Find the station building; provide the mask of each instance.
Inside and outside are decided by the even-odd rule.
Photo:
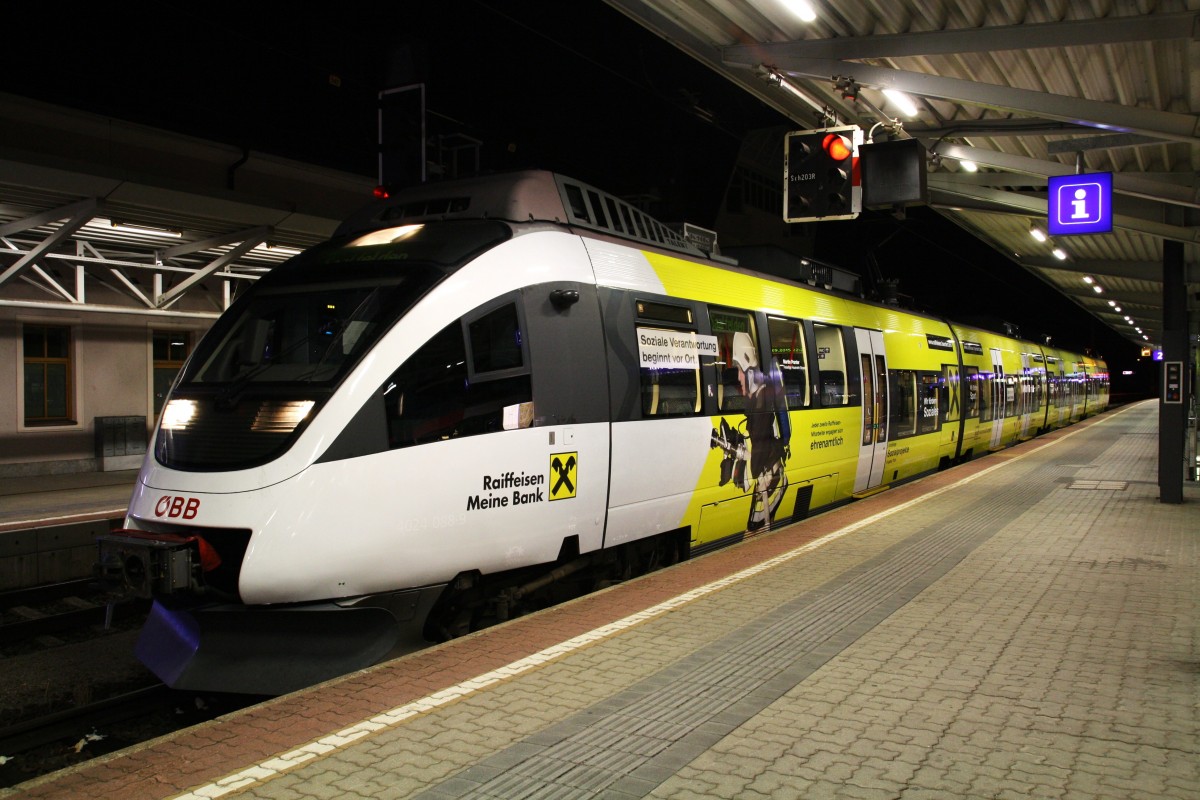
[[[274,265],[331,235],[340,220],[370,200],[375,180],[8,95],[0,96],[0,286],[0,373],[11,376],[0,390],[0,478],[138,468],[151,427],[175,375],[198,338],[236,297]]]

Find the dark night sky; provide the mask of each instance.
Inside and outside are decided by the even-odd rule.
[[[598,0],[442,0],[438,2],[346,2],[317,7],[270,1],[234,5],[185,3],[84,5],[67,12],[50,4],[18,4],[6,10],[5,70],[0,70],[0,90],[360,174],[376,174],[376,109],[379,90],[419,82],[426,85],[430,127],[438,131],[461,133],[483,141],[482,166],[491,171],[528,166],[554,169],[620,194],[653,192],[667,198],[680,217],[711,226],[743,134],[787,122],[776,113]],[[884,278],[900,278],[900,291],[926,310],[960,319],[977,312],[967,306],[968,295],[990,312],[1019,323],[1028,338],[1047,332],[1066,347],[1092,347],[1112,361],[1134,358],[1133,346],[1035,278],[928,209],[912,209],[903,223],[886,213],[866,213],[858,221],[821,223],[816,255],[860,272],[870,250]]]

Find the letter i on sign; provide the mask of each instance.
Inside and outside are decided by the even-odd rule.
[[[1087,207],[1087,191],[1083,188],[1079,188],[1075,190],[1074,199],[1071,204],[1074,210],[1072,216],[1073,219],[1086,219],[1090,216]]]

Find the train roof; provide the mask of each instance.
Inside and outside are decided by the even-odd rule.
[[[658,221],[621,198],[578,180],[548,171],[526,170],[457,180],[429,183],[405,188],[363,209],[343,222],[334,235],[350,235],[393,225],[438,220],[469,219],[496,219],[517,223],[540,222],[569,225],[702,258],[720,258],[714,232],[687,224],[678,229]]]
[[[335,236],[349,236],[391,226],[443,220],[491,219],[517,223],[543,223],[569,226],[738,268],[738,259],[721,256],[715,232],[689,224],[674,226],[662,223],[617,196],[576,179],[546,170],[523,170],[411,186],[389,194],[346,219],[335,232]],[[862,302],[885,306],[890,304],[868,300],[848,286],[842,278],[851,274],[834,266],[796,256],[796,264],[783,271],[766,266],[745,268],[747,272],[804,283]],[[990,326],[965,324],[947,320],[951,324],[992,333],[1035,346],[1042,346],[1013,334],[990,330]],[[940,315],[905,309],[905,313],[939,319]]]

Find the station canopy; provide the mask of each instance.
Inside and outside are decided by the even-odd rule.
[[[1160,344],[1163,326],[1163,242],[1182,242],[1190,332],[1194,340],[1200,299],[1198,164],[1200,160],[1200,0],[1037,2],[1015,0],[603,0],[794,122],[796,130],[854,123],[869,133],[915,138],[925,147],[929,206],[1053,287],[1130,341],[1144,345]],[[148,129],[6,96],[0,106],[0,306],[214,318],[237,293],[294,251],[320,241],[368,194],[373,182],[209,143],[166,138]],[[1112,172],[1114,222],[1110,233],[1035,239],[1030,231],[1046,226],[1048,180],[1078,172]],[[20,154],[52,145],[56,159],[30,162]],[[884,90],[901,91],[915,106],[909,111]],[[211,186],[204,196],[171,186]],[[288,203],[260,203],[256,197],[288,197]],[[808,22],[794,10],[803,4],[814,13]],[[86,162],[101,168],[81,171],[70,164]]]
[[[1196,310],[1200,302],[1200,196],[1197,179],[1200,144],[1200,4],[1194,0],[1147,2],[1028,2],[1021,0],[710,0],[604,0],[796,123],[797,130],[855,123],[880,140],[896,120],[895,136],[917,138],[927,151],[929,206],[1053,287],[1132,342],[1146,346],[1160,342],[1163,313],[1163,241],[1182,242],[1191,340],[1196,342]],[[1034,239],[1033,230],[1046,231],[1049,178],[1079,173],[1112,173],[1113,225],[1111,233]]]

